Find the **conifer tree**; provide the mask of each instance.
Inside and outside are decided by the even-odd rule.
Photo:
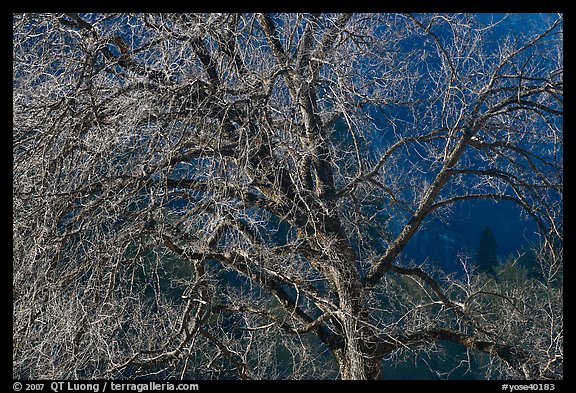
[[[480,271],[487,273],[494,273],[494,267],[498,265],[497,250],[497,243],[494,234],[492,230],[489,226],[485,226],[482,232],[480,239],[476,257],[476,262],[478,267]]]

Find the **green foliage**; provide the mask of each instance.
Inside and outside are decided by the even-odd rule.
[[[449,342],[440,342],[434,349],[425,353],[421,351],[414,351],[401,358],[394,362],[384,362],[382,367],[385,379],[396,380],[480,380],[485,379],[485,374],[484,369],[488,362],[488,355],[481,353],[471,352],[459,345]]]
[[[494,272],[498,283],[505,284],[515,284],[519,285],[525,283],[528,279],[529,275],[527,269],[522,266],[518,259],[514,259],[513,257],[509,257],[506,262],[500,265],[495,267]]]

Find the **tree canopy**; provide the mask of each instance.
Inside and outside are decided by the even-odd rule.
[[[441,350],[441,343],[450,342],[467,354],[484,354],[489,360],[482,369],[486,378],[562,378],[563,349],[561,278],[563,158],[563,15],[548,15],[535,29],[492,35],[505,18],[457,14],[67,14],[18,14],[13,16],[13,369],[14,378],[230,378],[241,379],[312,378],[383,379],[382,364],[409,354],[419,356]],[[482,199],[516,204],[540,231],[544,279],[518,287],[472,274],[464,257],[462,277],[442,273],[424,261],[405,259],[403,251],[417,231],[426,231],[430,217],[449,219],[452,205]],[[533,310],[534,301],[546,306]]]

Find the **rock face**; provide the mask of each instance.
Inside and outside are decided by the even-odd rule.
[[[460,271],[462,267],[458,261],[458,254],[467,248],[467,240],[462,234],[438,225],[439,226],[417,233],[408,247],[406,254],[407,258],[417,261],[422,261],[427,260],[436,266],[447,272],[456,272]]]
[[[515,206],[505,203],[496,204],[484,201],[472,203],[468,206],[456,207],[447,222],[443,222],[435,218],[431,220],[415,234],[408,245],[404,255],[408,259],[412,259],[418,263],[426,260],[448,272],[462,273],[462,266],[459,260],[459,254],[467,255],[473,261],[477,252],[482,232],[485,227],[490,227],[494,234],[495,240],[498,246],[497,255],[498,259],[503,260],[511,254],[515,254],[531,243],[537,242],[535,226],[530,220],[524,220]]]

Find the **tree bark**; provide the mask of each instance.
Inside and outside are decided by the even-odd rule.
[[[381,357],[372,355],[369,347],[366,343],[365,338],[358,334],[358,321],[354,318],[349,318],[344,322],[345,340],[345,345],[343,349],[335,352],[335,356],[339,366],[340,378],[344,380],[376,380],[381,379]]]
[[[342,255],[348,257],[338,261],[329,269],[334,271],[328,276],[332,277],[333,283],[339,298],[339,311],[337,315],[338,322],[342,328],[341,332],[344,343],[343,347],[334,352],[339,368],[341,379],[362,380],[380,379],[381,375],[380,357],[375,333],[369,323],[368,312],[365,306],[365,291],[358,273],[355,267],[355,255],[348,242],[342,249]]]

